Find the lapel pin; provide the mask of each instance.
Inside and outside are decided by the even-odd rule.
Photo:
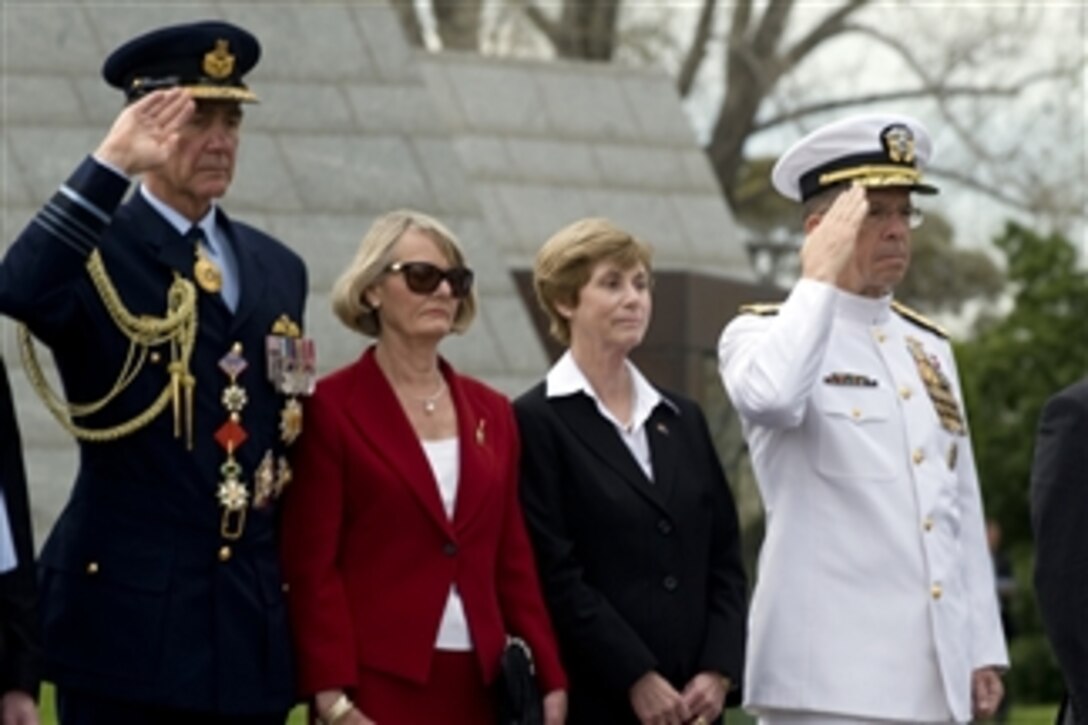
[[[669,435],[669,431],[666,425],[662,422],[658,422],[656,425],[656,430],[663,435]]]
[[[482,419],[478,422],[475,433],[475,438],[478,445],[483,445],[485,441],[485,434],[486,420]]]

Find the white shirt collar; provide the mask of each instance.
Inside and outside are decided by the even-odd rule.
[[[144,199],[182,235],[186,235],[194,223],[154,195],[145,185],[141,183],[139,190]],[[216,207],[213,201],[208,211],[197,223],[204,233],[205,238],[215,238],[215,219]]]
[[[618,421],[602,403],[591,385],[568,350],[553,366],[547,374],[545,382],[545,394],[547,398],[564,397],[583,392],[594,401],[600,413],[621,428],[626,426],[625,422]],[[628,359],[625,363],[634,384],[635,404],[630,423],[630,430],[637,430],[642,427],[659,404],[664,403],[679,414],[679,409],[672,401],[662,395],[641,373]]]
[[[892,295],[888,295],[877,298],[868,297],[854,294],[841,289],[837,289],[836,314],[841,318],[866,325],[877,325],[887,323],[891,316],[891,309]]]

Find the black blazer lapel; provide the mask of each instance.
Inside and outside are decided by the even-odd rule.
[[[573,432],[576,438],[595,456],[612,469],[640,495],[659,508],[664,507],[663,491],[647,478],[632,454],[615,429],[614,425],[600,414],[593,400],[582,392],[573,395],[550,399],[548,402],[554,405],[559,417]]]
[[[665,403],[659,403],[646,423],[646,433],[651,454],[651,461],[654,477],[654,488],[659,493],[661,502],[667,502],[674,489],[680,455],[680,446],[675,437],[684,434],[676,420],[677,416],[673,409]]]

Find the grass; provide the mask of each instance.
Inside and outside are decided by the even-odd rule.
[[[1057,713],[1057,705],[1026,705],[1021,707],[1014,706],[1007,721],[1008,725],[1052,725]],[[57,721],[54,708],[53,688],[47,683],[43,685],[41,701],[41,725],[56,725]],[[726,720],[729,725],[755,725],[755,719],[738,709],[729,709]],[[307,725],[304,707],[296,707],[291,713],[286,725]]]
[[[57,725],[57,720],[55,709],[55,702],[53,688],[51,684],[47,683],[43,683],[41,692],[40,711],[40,725]],[[288,719],[287,725],[308,725],[306,720],[304,707],[300,706],[292,710]]]

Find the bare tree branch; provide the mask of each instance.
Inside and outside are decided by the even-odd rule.
[[[677,89],[682,98],[689,94],[698,70],[702,65],[711,33],[717,0],[704,0],[690,46],[679,71],[677,79]]]
[[[728,41],[728,45],[731,46],[740,42],[746,34],[751,20],[752,0],[737,0],[733,5],[733,14],[731,20]]]
[[[929,166],[926,171],[930,175],[954,181],[967,187],[983,193],[1013,208],[1029,212],[1037,211],[1034,205],[1029,203],[1022,197],[1011,194],[1004,188],[983,182],[979,178],[974,168],[965,170],[936,166]]]
[[[394,10],[406,38],[410,44],[421,48],[424,44],[422,28],[414,7],[413,0],[389,0]]]
[[[982,86],[957,85],[938,87],[921,87],[872,93],[825,101],[793,108],[788,111],[756,123],[753,127],[753,133],[762,131],[812,115],[840,109],[890,101],[921,98],[931,98],[938,94],[943,97],[1012,97],[1018,95],[1023,88],[1019,86]]]
[[[784,72],[796,66],[811,52],[820,45],[846,29],[846,20],[860,9],[869,4],[872,0],[851,0],[826,17],[804,37],[793,46],[783,57]]]
[[[531,0],[517,0],[517,3],[534,26],[545,35],[554,47],[558,48],[562,41],[560,27],[558,23],[550,18]]]
[[[796,0],[770,0],[751,42],[751,46],[756,56],[763,58],[771,57],[778,45],[794,6]]]
[[[432,0],[432,6],[438,33],[444,49],[474,51],[479,49],[481,15],[482,11],[482,0]]]
[[[996,158],[992,150],[988,150],[978,138],[973,129],[965,125],[949,107],[948,102],[953,96],[974,95],[1018,95],[1034,84],[1053,80],[1079,71],[1078,66],[1046,68],[1026,75],[1005,87],[1005,93],[996,92],[965,94],[952,92],[953,87],[946,86],[940,81],[933,78],[933,73],[927,65],[918,59],[910,47],[896,37],[865,25],[852,25],[847,29],[869,36],[895,51],[921,80],[930,97],[937,103],[944,119],[960,140],[977,158],[992,161]],[[947,75],[951,69],[944,69],[942,75]]]

